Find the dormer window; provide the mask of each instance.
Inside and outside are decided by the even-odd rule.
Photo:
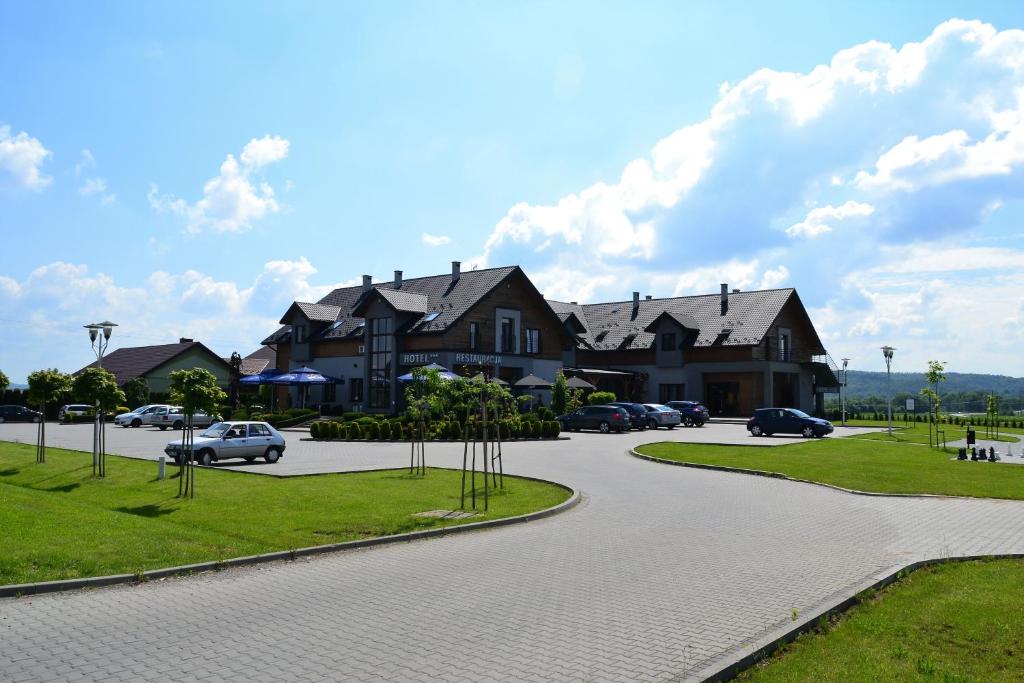
[[[301,344],[306,343],[306,330],[304,325],[293,325],[293,337],[294,343]]]
[[[430,312],[426,314],[424,318],[424,322],[430,322],[434,320],[439,316],[439,312],[435,311],[434,312]]]

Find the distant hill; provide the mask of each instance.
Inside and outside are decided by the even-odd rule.
[[[981,392],[1013,397],[1024,396],[1024,378],[1001,375],[969,373],[947,373],[947,380],[940,385],[940,394],[953,394]],[[848,371],[847,387],[848,397],[861,397],[884,396],[888,393],[886,372]],[[894,394],[904,393],[917,394],[925,385],[924,373],[894,373],[892,375],[892,390]]]

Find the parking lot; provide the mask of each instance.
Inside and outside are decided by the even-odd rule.
[[[519,456],[529,453],[544,453],[553,456],[569,451],[583,453],[612,450],[621,452],[640,444],[660,441],[768,447],[803,441],[799,436],[750,437],[743,424],[711,422],[700,428],[678,428],[603,434],[592,432],[574,432],[568,440],[548,441],[516,441],[502,444],[506,471],[515,472]],[[283,430],[288,445],[283,458],[272,466],[260,459],[250,464],[240,460],[227,461],[214,465],[229,469],[284,476],[400,467],[408,464],[410,447],[408,443],[378,442],[327,442],[310,440],[307,429]],[[107,425],[107,453],[142,459],[158,460],[167,442],[181,437],[179,432],[160,430],[154,427],[126,428]],[[47,424],[47,442],[49,446],[85,451],[92,451],[92,424],[55,425]],[[464,448],[462,442],[428,442],[427,447],[428,465],[447,467],[460,467]],[[36,424],[0,424],[0,440],[34,443],[36,438]],[[836,428],[832,439],[873,430],[866,428]]]

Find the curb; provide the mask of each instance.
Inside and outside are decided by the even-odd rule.
[[[956,562],[981,561],[999,559],[1024,559],[1024,553],[975,555],[921,560],[887,570],[857,585],[853,594],[830,607],[816,607],[804,618],[790,626],[778,628],[764,637],[754,641],[755,648],[724,666],[714,665],[702,669],[692,676],[687,676],[685,680],[704,683],[718,683],[731,680],[739,674],[757,664],[807,632],[813,631],[821,619],[839,615],[862,602],[860,596],[866,591],[873,591],[886,587],[916,570],[931,566]]]
[[[662,464],[731,473],[737,473],[784,480],[792,482],[815,485],[850,494],[873,497],[914,498],[927,498],[1003,501],[1014,501],[1015,499],[968,496],[945,494],[868,492],[816,481],[791,477],[782,473],[770,471],[734,467],[665,459],[640,453],[632,448],[627,452],[634,457]]]
[[[581,502],[582,496],[578,490],[560,483],[537,478],[517,475],[509,475],[514,478],[551,484],[570,492],[570,497],[557,505],[542,510],[515,516],[423,530],[406,533],[303,548],[158,569],[136,573],[22,584],[0,585],[0,598],[17,597],[86,588],[94,588],[122,584],[142,583],[150,580],[229,568],[246,566],[352,550],[499,527],[539,520],[570,510]]]

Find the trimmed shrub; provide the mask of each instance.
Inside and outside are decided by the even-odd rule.
[[[614,402],[616,401],[616,396],[613,392],[605,391],[594,391],[587,398],[588,405],[601,405]]]
[[[538,416],[541,421],[548,421],[552,420],[556,417],[553,411],[549,408],[545,406],[541,406],[537,408],[536,412]],[[613,396],[612,400],[614,400],[614,394],[611,395]]]
[[[347,432],[347,438],[353,440],[358,440],[362,438],[362,429],[359,424],[352,422],[346,424]]]
[[[560,431],[560,423],[554,420],[549,420],[544,423],[545,430],[544,435],[545,438],[556,438]]]
[[[380,438],[380,428],[378,423],[374,421],[366,424],[362,428],[364,438],[368,440],[376,440]]]
[[[327,423],[315,422],[310,425],[310,434],[311,438],[316,439],[321,439],[321,427]]]

